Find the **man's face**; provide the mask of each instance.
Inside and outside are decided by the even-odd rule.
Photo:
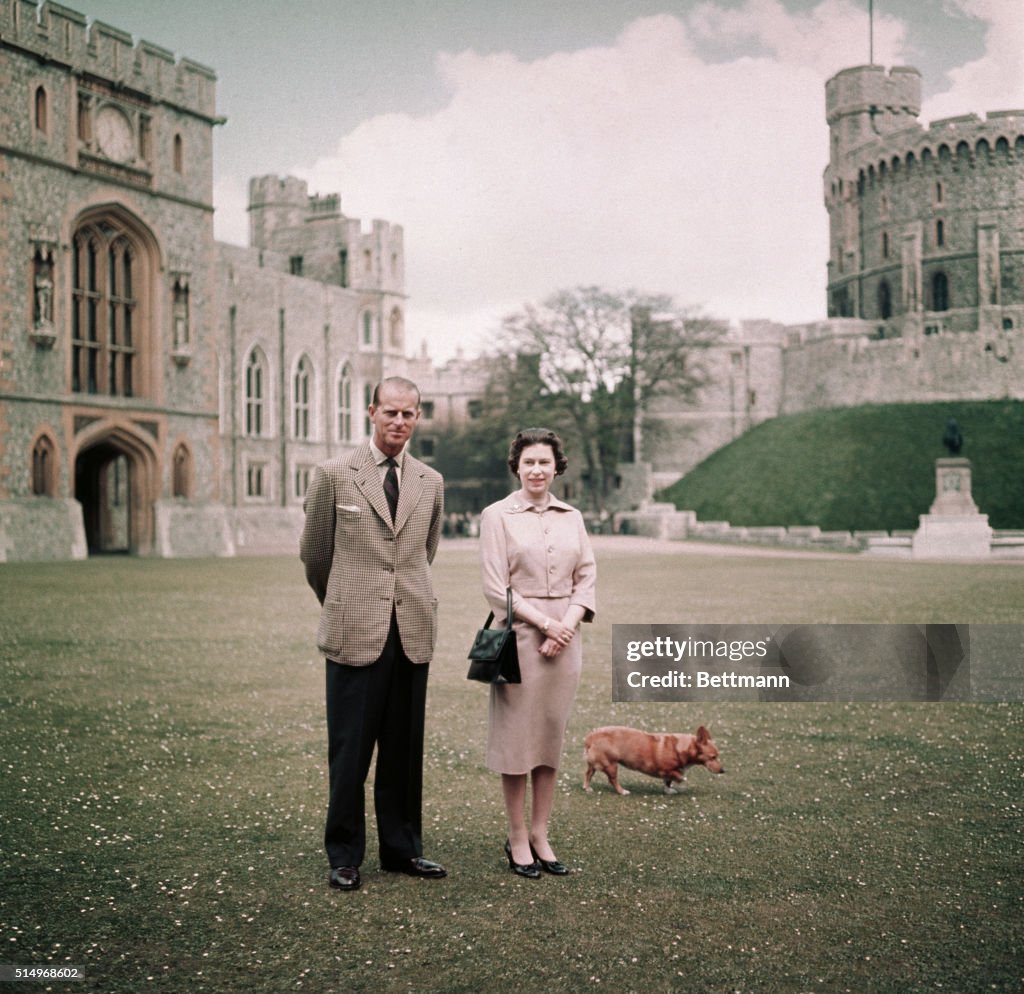
[[[420,414],[416,392],[398,385],[385,383],[380,389],[377,404],[369,406],[369,416],[374,427],[373,440],[378,449],[389,456],[397,455],[412,435]]]

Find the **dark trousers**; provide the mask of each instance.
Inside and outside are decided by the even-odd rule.
[[[393,615],[389,636],[379,659],[367,666],[349,666],[326,661],[326,688],[330,795],[325,833],[325,845],[331,866],[360,866],[365,853],[365,784],[375,744],[378,749],[373,789],[381,861],[402,860],[422,855],[421,811],[424,722],[428,664],[411,664],[402,649],[397,624]]]

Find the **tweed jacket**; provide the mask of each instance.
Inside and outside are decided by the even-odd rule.
[[[329,660],[350,665],[368,665],[377,659],[384,647],[394,608],[404,653],[414,663],[430,662],[436,639],[436,607],[430,567],[439,543],[443,516],[443,480],[440,474],[406,452],[403,462],[396,518],[392,524],[380,474],[367,441],[351,453],[318,466],[304,501],[305,523],[300,542],[300,555],[308,581],[322,606],[318,632],[318,647]]]

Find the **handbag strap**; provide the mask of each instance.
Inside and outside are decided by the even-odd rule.
[[[510,585],[506,591],[506,620],[505,631],[511,631],[513,626],[512,607],[512,593]],[[495,616],[492,610],[488,615],[483,627],[485,629],[489,628]]]

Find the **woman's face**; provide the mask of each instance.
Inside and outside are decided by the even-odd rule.
[[[521,452],[517,471],[525,494],[532,498],[542,498],[546,495],[555,476],[555,457],[551,445],[540,443],[525,447]]]

